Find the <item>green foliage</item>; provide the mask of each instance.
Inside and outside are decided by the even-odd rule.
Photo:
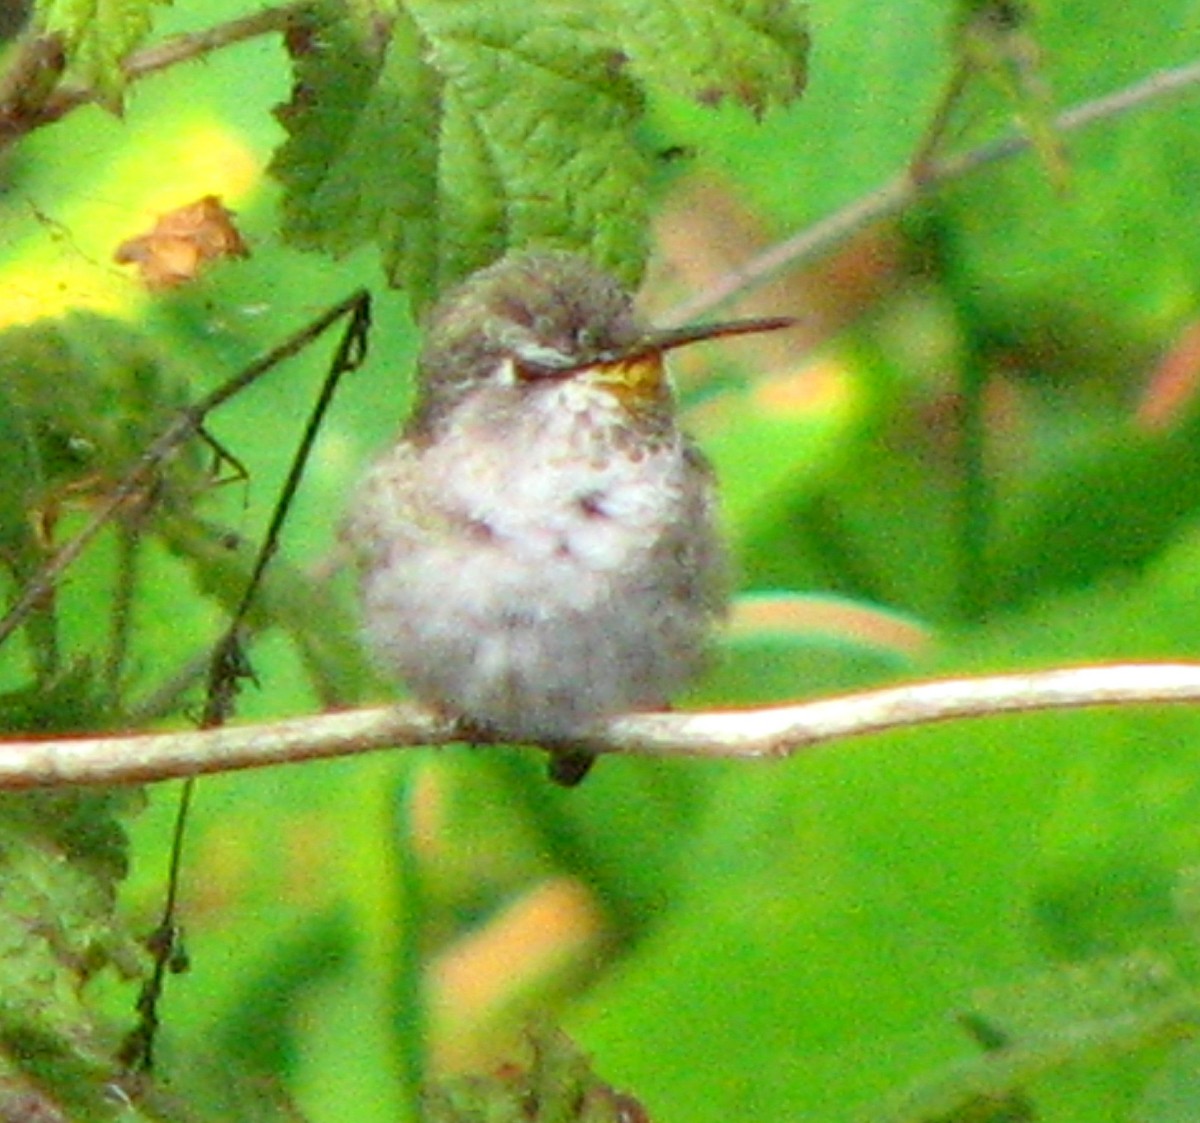
[[[105,498],[187,403],[185,380],[178,370],[170,371],[145,339],[118,322],[93,315],[77,314],[10,331],[0,361],[0,431],[11,435],[0,446],[0,471],[13,483],[0,502],[0,560],[16,589],[32,578],[51,555],[55,534]],[[146,539],[155,538],[191,570],[196,589],[231,613],[243,593],[252,561],[251,546],[210,523],[198,508],[222,482],[233,483],[236,469],[219,446],[196,439],[171,457],[161,473],[117,512],[115,523],[127,551],[138,551]],[[31,615],[25,629],[33,675],[0,697],[0,724],[13,730],[76,731],[122,724],[128,662],[141,654],[125,652],[128,609],[114,605],[111,629],[90,651],[74,650],[64,662],[66,623],[53,602]],[[331,701],[354,696],[362,670],[354,645],[313,615],[314,595],[309,582],[285,564],[276,567],[247,625],[257,629],[287,621],[318,691]],[[113,576],[114,584],[134,577],[135,556],[124,556]],[[337,615],[336,605],[325,605],[326,619]]]
[[[118,888],[127,871],[128,845],[123,823],[144,805],[140,790],[13,793],[0,795],[0,1111],[13,1120],[83,1121],[115,1118],[162,1123],[201,1119],[265,1123],[298,1118],[277,1092],[228,1071],[206,1071],[201,1060],[179,1067],[173,1087],[153,1087],[143,1076],[127,1070],[122,1044],[135,1023],[132,1004],[124,1001],[115,1013],[100,998],[120,983],[123,996],[149,971],[149,955],[118,907]]]
[[[294,97],[280,115],[291,136],[274,160],[272,171],[285,185],[284,233],[298,245],[343,254],[365,242],[379,243],[389,282],[409,289],[418,308],[458,279],[515,247],[538,245],[583,250],[631,284],[640,277],[649,209],[650,165],[635,136],[643,115],[640,81],[690,89],[695,97],[714,102],[728,96],[758,110],[794,99],[803,87],[807,38],[798,11],[786,2],[676,4],[652,0],[587,7],[561,2],[500,9],[488,1],[409,0],[380,10],[368,4],[358,20],[347,20],[335,5],[289,40],[297,69]]]
[[[681,92],[701,103],[716,106],[727,98],[760,114],[772,106],[785,106],[802,94],[807,78],[809,38],[803,7],[792,0],[709,0],[695,4],[647,3],[642,0],[600,0],[596,12],[606,23],[605,32],[615,36],[634,76],[657,90]]]
[[[471,1076],[449,1079],[431,1088],[424,1103],[424,1117],[434,1123],[600,1123],[623,1123],[642,1114],[642,1110],[632,1098],[617,1092],[594,1074],[585,1056],[560,1032],[543,1030],[530,1039],[531,1062],[527,1068],[511,1067],[492,1076]]]
[[[166,3],[170,0],[38,0],[35,11],[36,26],[47,34],[60,34],[63,38],[71,76],[94,90],[97,97],[113,111],[119,111],[126,80],[121,64],[126,55],[143,41],[153,25],[153,4]]]
[[[102,972],[139,973],[145,954],[133,944],[115,910],[117,884],[125,869],[125,837],[113,814],[132,803],[130,796],[87,793],[20,795],[8,793],[0,802],[0,932],[0,1098],[13,1118],[32,1117],[33,1105],[38,1105],[37,1118],[95,1118],[107,1114],[112,1082],[121,1074],[115,1055],[121,1027],[98,1018],[87,997],[88,984]],[[28,1104],[25,1115],[17,1111],[18,1102]]]
[[[49,543],[64,512],[102,497],[183,404],[183,384],[164,375],[152,348],[123,326],[93,315],[80,314],[9,332],[0,361],[0,432],[7,438],[0,445],[0,470],[10,482],[0,503],[0,561],[16,588],[31,579],[50,554]],[[60,633],[52,602],[33,615],[26,631],[38,683],[32,695],[20,703],[26,720],[32,718],[31,703],[42,712],[30,725],[13,725],[8,728],[75,729],[94,727],[105,707],[96,686],[84,687],[88,676],[79,663],[62,674]],[[166,510],[206,486],[207,473],[191,449],[159,482],[155,502]],[[136,496],[121,518],[127,527],[137,527],[150,497]],[[89,691],[95,695],[93,704],[83,703]]]
[[[944,107],[947,113],[954,108],[954,99],[982,79],[1002,95],[1034,147],[1052,184],[1061,191],[1067,188],[1069,177],[1068,157],[1061,137],[1057,135],[1053,121],[1054,105],[1052,92],[1035,35],[1030,29],[1035,22],[1029,6],[1019,0],[965,0],[961,3],[955,38],[959,61],[958,72],[949,92],[949,103]]]
[[[1062,1103],[1081,1096],[1080,1070],[1094,1089],[1103,1086],[1115,1100],[1122,1081],[1135,1096],[1146,1075],[1136,1070],[1148,1053],[1160,1061],[1200,1035],[1200,996],[1177,976],[1169,963],[1145,956],[1111,960],[1100,960],[1051,972],[1041,977],[979,998],[975,1008],[960,1014],[960,1022],[983,1047],[983,1055],[950,1068],[934,1082],[915,1088],[870,1117],[880,1123],[966,1123],[977,1120],[999,1123],[1040,1117],[1034,1103]]]
[[[1059,304],[1079,322],[1102,315],[1119,334],[1142,342],[1176,318],[1196,297],[1193,262],[1199,236],[1188,219],[1194,203],[1185,185],[1196,172],[1196,153],[1187,140],[1197,128],[1197,106],[1184,102],[1175,112],[1145,115],[1123,128],[1094,130],[1070,141],[1071,189],[1065,196],[1032,184],[1014,167],[1000,168],[953,192],[947,201],[949,215],[971,235],[963,246],[971,276],[988,275],[984,298],[988,312],[1004,325],[1037,323],[1043,292],[1059,292]],[[1166,3],[1136,14],[1116,5],[1046,4],[1036,30],[1045,55],[1057,60],[1048,75],[1059,105],[1095,95],[1141,76],[1151,42],[1160,67],[1190,58],[1200,23],[1194,4]],[[985,198],[991,217],[985,225],[971,222],[967,216]],[[1106,60],[1102,77],[1093,63],[1098,57]]]
[[[799,355],[725,363],[695,395],[689,421],[717,466],[752,623],[731,640],[712,678],[679,704],[750,704],[907,678],[1136,657],[1197,657],[1200,489],[1190,322],[1196,307],[1196,106],[1183,95],[1068,137],[1067,193],[1050,185],[1056,108],[1130,83],[1194,55],[1196,5],[905,0],[813,6],[813,80],[802,101],[807,25],[797,4],[606,0],[507,7],[478,0],[322,4],[275,39],[223,50],[140,85],[121,123],[86,106],[16,145],[0,210],[0,535],[6,596],[75,531],[169,418],[349,291],[383,272],[422,304],[472,267],[529,240],[582,248],[632,281],[642,274],[650,217],[672,210],[671,263],[683,277],[727,233],[729,261],[752,253],[726,222],[693,225],[680,184],[719,195],[774,238],[831,213],[911,166],[956,79],[935,157],[1013,129],[1039,141],[1041,158],[994,166],[931,197],[767,309],[838,324],[813,368]],[[192,971],[168,984],[158,1077],[135,1091],[148,1117],[277,1118],[288,1109],[243,1089],[282,1083],[313,1120],[406,1118],[422,1071],[472,1071],[426,1092],[426,1111],[456,1118],[572,1115],[596,1077],[552,1034],[529,1061],[516,1026],[549,1010],[657,1120],[902,1119],[907,1123],[1183,1122],[1197,1117],[1195,890],[1178,871],[1200,864],[1200,720],[1183,707],[1014,717],[891,734],[776,765],[603,760],[580,791],[548,790],[532,753],[448,748],[204,781],[182,887]],[[318,346],[218,411],[209,431],[249,477],[214,487],[210,447],[193,442],[81,560],[0,658],[0,721],[31,733],[188,719],[210,644],[234,603],[327,353]],[[104,1114],[120,1036],[129,1026],[143,954],[129,936],[158,914],[172,801],[164,790],[137,820],[121,918],[113,910],[122,852],[110,797],[12,798],[0,806],[0,926],[6,933],[0,1114]],[[336,577],[338,518],[361,467],[402,417],[416,341],[407,297],[380,291],[371,367],[347,380],[255,614],[241,719],[302,715],[324,704],[388,697],[357,654],[347,583]],[[225,197],[253,251],[179,290],[148,295],[111,263],[115,248],[167,210],[211,193]],[[244,0],[212,0],[160,13],[163,33],[195,31],[257,10]],[[817,606],[821,627],[791,613]]]

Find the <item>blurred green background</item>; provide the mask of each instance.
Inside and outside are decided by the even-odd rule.
[[[169,984],[160,1052],[166,1072],[200,1063],[278,1079],[311,1120],[403,1118],[413,1071],[487,1069],[511,1053],[524,1023],[549,1012],[656,1121],[910,1119],[1185,1120],[1200,1112],[1195,1053],[1173,1047],[1134,983],[1095,983],[1114,956],[1150,956],[1158,1000],[1196,976],[1187,871],[1200,861],[1200,717],[1184,707],[997,718],[870,738],[780,763],[731,765],[605,759],[579,791],[551,790],[536,752],[448,748],[202,780],[187,846],[181,905],[192,969]],[[917,677],[1106,660],[1194,658],[1200,649],[1200,413],[1192,393],[1200,368],[1200,99],[1189,92],[1069,138],[1066,189],[1029,153],[956,183],[748,300],[746,309],[801,317],[793,337],[691,355],[678,373],[691,427],[717,464],[746,600],[712,674],[686,705],[767,703]],[[285,537],[239,721],[392,697],[358,653],[350,583],[339,568],[335,532],[348,489],[404,416],[417,339],[402,294],[384,291],[371,253],[335,262],[287,249],[277,237],[278,189],[263,172],[283,133],[270,113],[290,92],[282,47],[263,38],[138,84],[121,120],[89,107],[25,139],[0,164],[0,321],[6,329],[4,425],[52,414],[64,452],[32,485],[19,436],[5,438],[7,593],[50,535],[65,537],[179,402],[210,389],[362,283],[377,295],[370,363],[342,386]],[[945,0],[814,2],[810,90],[794,108],[765,117],[662,97],[651,106],[654,150],[684,153],[662,163],[647,307],[661,311],[760,249],[883,185],[913,157],[954,67],[958,10]],[[213,417],[209,431],[250,473],[247,481],[205,486],[202,450],[165,503],[106,535],[69,574],[56,603],[61,651],[18,636],[0,662],[5,721],[16,731],[115,727],[199,705],[199,668],[270,509],[332,347],[327,340],[271,374]],[[1025,72],[1064,108],[1194,58],[1200,6],[1046,0],[1022,30],[1041,50]],[[112,252],[166,211],[210,193],[232,208],[252,252],[171,293],[147,294]],[[129,825],[134,847],[123,899],[137,931],[158,919],[176,792],[163,784]],[[1042,1049],[1013,1090],[974,1095],[970,1065],[987,1058],[961,1021],[972,1010],[1004,1041]],[[946,142],[960,149],[1008,129],[1014,105],[983,75],[969,90]],[[163,11],[161,31],[207,26],[248,6],[217,0]],[[127,654],[114,661],[114,610],[124,581],[131,590]],[[123,1018],[134,991],[109,981],[103,1001]],[[1097,1043],[1111,1014],[1129,1029],[1107,1052]],[[40,661],[57,659],[52,690],[30,690]],[[54,382],[77,368],[93,372],[66,394]],[[959,1101],[920,1091],[958,1078]]]

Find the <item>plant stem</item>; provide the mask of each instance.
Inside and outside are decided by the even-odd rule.
[[[125,504],[145,488],[182,445],[198,433],[208,415],[280,362],[298,353],[342,317],[361,307],[368,298],[363,289],[331,308],[306,327],[191,406],[181,411],[110,492],[81,531],[61,547],[25,586],[21,594],[0,621],[0,646],[33,610],[50,596],[58,579]]]
[[[918,179],[908,168],[879,188],[768,249],[721,277],[717,282],[671,309],[660,321],[664,327],[695,321],[771,280],[784,271],[816,261],[870,225],[903,212],[926,193],[1032,149],[1030,138],[1013,134],[958,155],[924,164]],[[1176,68],[1160,71],[1129,86],[1078,105],[1057,116],[1052,126],[1059,135],[1076,132],[1103,121],[1109,121],[1200,85],[1200,60]]]
[[[237,43],[268,34],[286,31],[298,18],[312,7],[310,0],[270,8],[193,33],[181,34],[131,53],[121,64],[127,80],[131,83],[181,63],[193,60]],[[43,98],[29,101],[18,110],[11,106],[8,112],[0,115],[0,149],[15,142],[37,129],[56,122],[78,107],[95,102],[93,90],[68,87],[58,89]],[[0,90],[5,85],[0,79]]]
[[[1200,703],[1200,663],[1133,663],[1086,666],[922,682],[795,704],[756,709],[623,715],[581,733],[580,746],[599,754],[621,753],[662,758],[780,759],[841,739],[957,719],[1095,706],[1161,703]],[[467,739],[456,720],[412,704],[346,711],[264,724],[173,733],[0,742],[0,789],[145,782],[353,755],[371,750],[449,745]]]

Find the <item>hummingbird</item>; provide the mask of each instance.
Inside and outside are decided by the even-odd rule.
[[[786,319],[747,320],[663,330],[646,328],[621,284],[581,256],[555,250],[513,253],[471,276],[435,305],[426,323],[413,410],[396,443],[373,465],[354,497],[344,530],[356,558],[366,636],[382,668],[402,680],[417,699],[457,718],[484,739],[538,744],[551,752],[550,778],[567,786],[580,782],[594,759],[585,747],[588,724],[625,711],[660,708],[704,666],[707,640],[728,605],[728,563],[718,524],[714,475],[698,447],[681,430],[664,356],[675,348],[710,338],[786,327]]]

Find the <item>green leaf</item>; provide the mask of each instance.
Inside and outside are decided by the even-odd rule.
[[[1200,1113],[1200,1042],[1193,1041],[1180,1046],[1167,1060],[1147,1087],[1145,1095],[1139,1104],[1135,1118],[1140,1123],[1191,1123]]]
[[[152,24],[152,5],[166,0],[40,0],[36,13],[37,23],[45,33],[63,35],[72,76],[93,89],[107,108],[118,112],[126,78],[121,66],[122,59],[144,39]]]
[[[279,116],[292,135],[271,166],[285,186],[284,235],[300,246],[341,255],[367,241],[378,241],[390,282],[408,288],[418,305],[510,247],[533,243],[592,251],[593,256],[629,281],[636,277],[643,255],[646,163],[627,138],[640,117],[640,101],[634,87],[612,66],[612,52],[595,45],[554,5],[497,14],[487,4],[429,2],[398,10],[385,36],[365,37],[343,21],[326,18],[294,48],[297,78],[295,97]]]
[[[1065,439],[1025,479],[1014,482],[998,522],[993,555],[992,594],[997,605],[1006,608],[1051,590],[1081,587],[1114,573],[1146,566],[1195,515],[1200,503],[1200,458],[1196,457],[1200,419],[1192,419],[1169,434],[1142,433],[1125,424],[1096,426],[1072,440]],[[1160,487],[1161,480],[1171,480],[1171,487]]]
[[[604,5],[633,73],[641,81],[676,93],[684,91],[703,104],[715,105],[729,98],[759,114],[769,107],[786,105],[800,96],[806,84],[809,41],[804,6],[791,0],[656,0],[608,0]]]
[[[279,115],[291,135],[271,167],[285,187],[284,232],[296,245],[342,255],[366,242],[379,242],[389,282],[409,288],[418,306],[507,250],[534,244],[586,252],[628,284],[638,281],[646,250],[650,168],[636,136],[643,114],[641,82],[686,89],[706,103],[731,98],[759,111],[795,98],[803,87],[807,37],[798,7],[778,0],[733,0],[684,7],[671,0],[618,0],[597,9],[560,0],[501,11],[485,0],[411,0],[403,5],[359,4],[357,21],[338,17],[331,8],[290,41],[297,71],[294,97]]]
[[[728,628],[721,635],[720,658],[714,671],[704,678],[701,698],[725,705],[781,702],[863,686],[908,671],[931,644],[932,635],[914,619],[865,603],[824,595],[808,595],[761,590],[738,597]]]
[[[125,870],[125,837],[113,814],[132,801],[128,794],[76,792],[61,793],[5,794],[0,800],[0,1026],[0,1085],[6,1093],[29,1082],[38,1087],[37,1095],[68,1109],[69,1118],[98,1118],[104,1109],[107,1083],[118,1069],[112,1049],[117,1033],[95,1013],[84,986],[101,970],[113,969],[126,976],[140,969],[142,954],[115,918],[116,887]]]
[[[6,1119],[170,1121],[195,1120],[266,1121],[301,1118],[277,1093],[215,1062],[210,1054],[182,1057],[159,1086],[140,1084],[135,1102],[129,1100],[120,1044],[135,1019],[135,980],[147,969],[146,949],[134,938],[118,908],[118,893],[127,871],[127,838],[121,818],[141,808],[144,799],[139,788],[100,791],[0,793],[0,1116]]]

